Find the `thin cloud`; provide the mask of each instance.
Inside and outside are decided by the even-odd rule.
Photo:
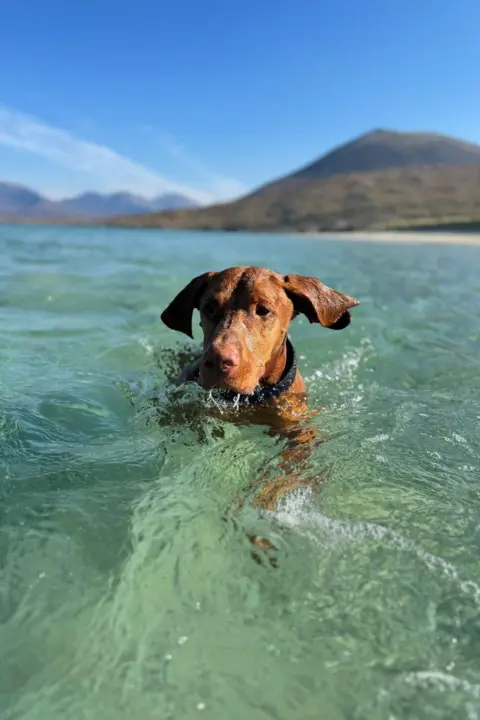
[[[151,197],[167,192],[176,192],[185,194],[199,202],[206,203],[227,198],[228,181],[232,192],[229,197],[234,197],[238,188],[235,180],[226,178],[224,186],[214,184],[205,189],[177,183],[143,165],[120,154],[106,146],[90,142],[76,136],[60,128],[53,127],[37,119],[16,111],[0,107],[0,144],[19,149],[44,157],[53,163],[88,176],[93,188],[108,192],[119,190],[127,190]]]
[[[146,126],[145,131],[153,135],[155,142],[159,145],[190,172],[200,180],[218,200],[224,200],[233,199],[245,194],[248,190],[247,186],[237,180],[218,173],[194,156],[184,145],[180,143],[171,135],[167,133],[155,133],[150,126]]]

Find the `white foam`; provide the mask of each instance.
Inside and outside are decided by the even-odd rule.
[[[466,680],[462,679],[450,674],[438,671],[417,671],[406,674],[405,680],[410,684],[426,686],[434,686],[441,690],[463,691],[476,699],[480,699],[480,685],[471,683]]]
[[[443,576],[459,588],[462,593],[471,598],[480,608],[480,587],[475,581],[462,579],[456,567],[451,563],[442,558],[424,551],[412,541],[387,528],[373,523],[363,522],[354,523],[327,517],[312,507],[313,493],[312,488],[301,488],[285,497],[279,504],[279,508],[274,514],[280,523],[306,537],[316,544],[322,546],[334,546],[343,542],[354,543],[367,540],[373,540],[400,551],[414,554],[432,571],[440,571]]]
[[[366,438],[362,441],[362,445],[374,444],[379,443],[383,443],[390,439],[390,435],[386,433],[379,433],[375,435],[367,438]]]
[[[146,351],[147,356],[152,356],[154,352],[154,346],[150,339],[147,337],[143,337],[143,336],[138,338],[138,342],[142,348]]]

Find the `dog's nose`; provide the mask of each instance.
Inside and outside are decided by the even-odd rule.
[[[204,363],[205,368],[212,371],[216,370],[225,373],[231,373],[239,366],[240,360],[239,350],[233,345],[226,345],[218,346],[213,344],[205,356]]]

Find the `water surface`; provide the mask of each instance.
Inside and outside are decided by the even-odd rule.
[[[480,718],[480,439],[480,248],[357,243],[270,236],[0,226],[0,440],[0,718],[38,720],[207,717],[213,720]],[[329,478],[317,494],[306,490],[287,499],[272,518],[244,511],[240,527],[258,527],[278,545],[278,569],[253,562],[244,533],[223,520],[233,502],[262,472],[274,473],[283,447],[260,427],[232,425],[185,409],[184,396],[170,397],[167,378],[173,364],[170,351],[184,342],[160,323],[159,312],[194,274],[236,264],[264,265],[280,271],[309,274],[362,300],[349,329],[335,333],[297,318],[291,330],[313,407],[324,409],[315,422],[328,439],[314,453],[309,475]],[[156,410],[149,399],[154,391],[161,400]]]

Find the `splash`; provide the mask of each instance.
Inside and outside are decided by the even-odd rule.
[[[475,581],[462,579],[460,572],[453,564],[442,558],[425,551],[414,542],[389,529],[377,524],[364,522],[348,522],[328,517],[313,507],[314,497],[312,489],[308,487],[297,490],[282,499],[277,510],[274,514],[276,518],[282,525],[303,535],[316,545],[324,547],[334,547],[342,543],[353,543],[373,541],[402,552],[414,553],[430,571],[440,571],[443,577],[458,587],[463,594],[471,598],[480,609],[480,586]]]

